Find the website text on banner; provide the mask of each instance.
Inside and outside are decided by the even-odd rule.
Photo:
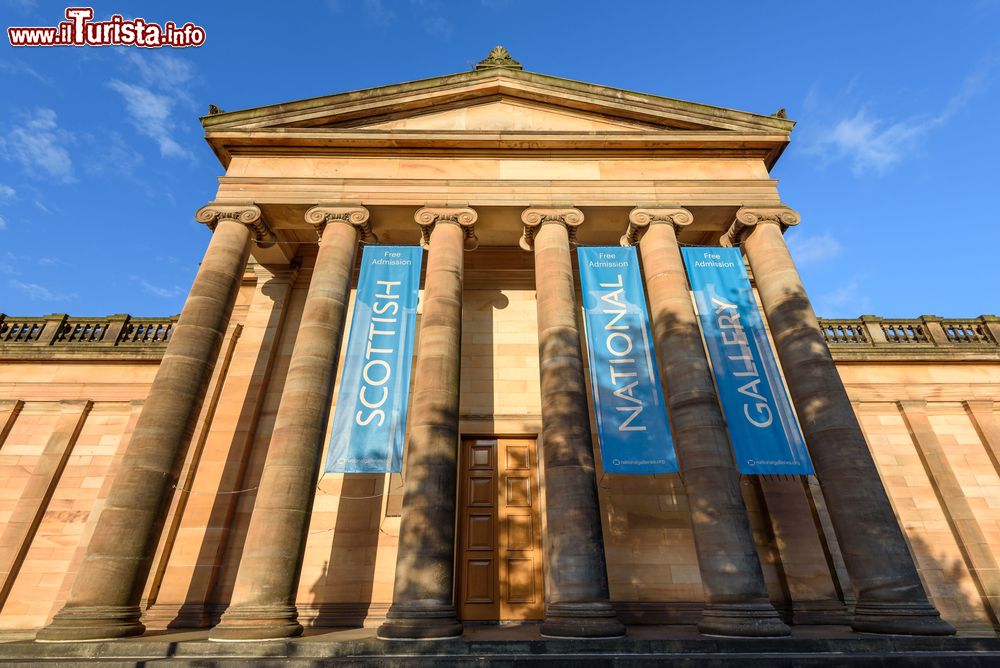
[[[329,473],[401,473],[413,350],[422,250],[416,246],[366,246],[363,253],[354,309],[344,365],[324,470]]]
[[[716,247],[683,247],[682,252],[701,323],[739,471],[746,474],[813,474],[813,469],[753,294],[740,249]]]
[[[593,395],[604,470],[608,473],[641,474],[672,473],[678,471],[658,370],[651,341],[650,329],[636,252],[633,247],[579,247],[578,254]]]

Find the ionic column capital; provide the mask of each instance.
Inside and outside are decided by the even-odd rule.
[[[519,241],[520,246],[523,250],[530,251],[534,250],[534,236],[541,225],[548,223],[559,223],[565,227],[571,244],[576,244],[576,229],[584,222],[584,215],[579,209],[571,207],[552,208],[530,207],[522,212],[521,217],[523,224],[522,236]]]
[[[668,207],[652,208],[636,207],[629,214],[629,223],[626,232],[620,239],[620,246],[636,245],[651,224],[670,224],[674,229],[678,233],[682,227],[689,225],[693,222],[693,215],[687,209],[680,207]]]
[[[231,220],[246,225],[250,230],[255,243],[262,248],[271,247],[276,241],[276,237],[271,229],[262,218],[260,209],[253,202],[235,203],[224,203],[212,202],[198,209],[194,218],[199,222],[205,224],[214,232],[220,220]]]
[[[378,243],[378,238],[373,231],[371,223],[369,219],[370,213],[368,209],[362,206],[337,204],[333,203],[321,203],[307,210],[304,220],[315,227],[319,241],[322,242],[323,233],[327,225],[334,223],[346,224],[357,228],[361,243],[373,244]]]
[[[466,207],[422,207],[414,214],[415,222],[420,226],[421,232],[420,244],[425,250],[429,250],[431,233],[437,223],[446,223],[455,224],[462,228],[464,233],[464,247],[467,252],[477,249],[479,242],[475,232],[475,224],[478,218],[478,213],[473,209]]]
[[[759,224],[777,224],[783,233],[788,227],[796,225],[800,222],[800,216],[796,211],[784,206],[776,207],[744,207],[738,210],[736,217],[729,229],[720,239],[720,245],[727,247],[739,247]]]

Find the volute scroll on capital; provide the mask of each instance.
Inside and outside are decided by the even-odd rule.
[[[324,229],[330,224],[339,223],[353,226],[357,228],[360,242],[367,244],[377,244],[379,240],[372,227],[369,210],[363,206],[321,203],[309,209],[305,215],[305,221],[315,227],[321,244]]]
[[[636,207],[629,214],[629,223],[626,232],[620,239],[620,245],[628,246],[637,244],[651,224],[670,224],[678,234],[681,228],[690,225],[693,221],[693,214],[685,208],[676,206],[674,207]]]
[[[274,233],[261,216],[261,210],[252,202],[238,203],[223,203],[211,202],[198,210],[195,214],[196,221],[205,224],[214,232],[220,220],[231,220],[246,225],[250,230],[254,241],[260,248],[267,248],[274,245],[277,239]]]
[[[777,224],[783,233],[787,228],[798,224],[801,219],[798,213],[791,208],[779,206],[777,207],[744,207],[738,210],[734,221],[727,232],[720,239],[720,245],[727,247],[739,247],[759,224]]]
[[[584,221],[584,215],[579,209],[571,207],[556,208],[552,207],[529,207],[522,212],[521,217],[523,224],[523,229],[519,244],[522,249],[528,251],[534,251],[534,238],[537,231],[544,223],[559,223],[566,227],[570,244],[576,245],[576,230]]]
[[[427,206],[419,209],[414,216],[415,222],[420,226],[421,232],[420,245],[426,250],[430,249],[431,234],[435,226],[439,223],[455,224],[462,228],[464,235],[464,249],[469,252],[478,248],[479,241],[475,231],[475,224],[478,219],[478,214],[474,209],[466,207],[435,207]]]

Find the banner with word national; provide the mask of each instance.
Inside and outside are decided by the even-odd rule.
[[[422,254],[422,248],[415,246],[366,246],[363,253],[353,315],[325,466],[327,473],[401,473]]]
[[[701,323],[739,471],[748,474],[813,474],[813,468],[759,312],[739,248],[707,247],[683,247],[682,253]]]
[[[662,389],[652,343],[644,293],[640,277],[635,247],[578,247],[578,254],[593,395],[604,470],[608,473],[639,474],[673,473],[678,471]]]

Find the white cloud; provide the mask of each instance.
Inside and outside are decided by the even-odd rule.
[[[27,283],[16,280],[10,280],[8,285],[22,292],[32,301],[60,301],[74,296],[54,292],[44,286],[34,283]]]
[[[6,0],[5,4],[12,6],[23,11],[33,10],[37,4],[37,0]]]
[[[193,158],[191,152],[182,147],[177,137],[178,125],[172,114],[177,103],[193,108],[194,104],[188,91],[195,74],[194,66],[183,58],[163,52],[141,52],[131,50],[125,53],[127,68],[137,77],[137,81],[112,80],[108,82],[110,87],[122,95],[132,124],[139,132],[155,141],[163,157]]]
[[[66,147],[72,142],[72,136],[58,125],[56,111],[46,108],[40,108],[24,118],[9,133],[4,144],[4,150],[7,156],[21,163],[27,171],[35,173],[42,172],[62,182],[70,182],[74,180],[72,161]]]
[[[126,83],[116,79],[108,84],[123,96],[133,124],[139,132],[156,141],[159,146],[161,154],[166,157],[190,157],[189,153],[180,146],[172,137],[175,124],[171,118],[171,112],[175,98],[158,94],[143,86]]]
[[[7,201],[12,200],[16,198],[16,190],[6,184],[0,183],[0,201]]]
[[[425,30],[429,35],[449,40],[452,35],[454,27],[450,21],[440,16],[426,18],[423,22],[423,26]]]
[[[861,107],[854,113],[821,130],[818,137],[807,146],[806,151],[831,161],[845,159],[851,162],[853,171],[857,174],[873,173],[884,174],[917,148],[919,141],[932,131],[948,122],[974,98],[986,90],[989,84],[989,72],[996,63],[989,63],[965,79],[957,93],[950,98],[939,112],[918,114],[897,120],[871,113],[867,105]],[[808,98],[814,97],[812,90]]]
[[[863,291],[864,283],[862,277],[855,276],[832,291],[820,294],[815,300],[815,309],[818,317],[855,317],[869,311],[871,302],[870,297]]]
[[[797,265],[803,266],[821,263],[837,256],[842,252],[843,248],[840,242],[829,232],[813,236],[807,236],[797,231],[786,235],[786,241]]]
[[[6,230],[7,228],[7,224],[6,219],[2,216],[0,216],[0,230]]]
[[[194,77],[194,68],[190,62],[179,57],[168,53],[158,52],[139,53],[133,50],[126,53],[130,63],[136,68],[142,81],[148,85],[169,89],[181,86],[189,82]]]
[[[49,79],[41,74],[27,63],[17,59],[0,60],[0,72],[15,75],[25,75],[35,79],[41,83],[47,84],[51,83]]]
[[[140,287],[147,293],[163,298],[174,298],[184,294],[184,290],[178,286],[166,287],[162,287],[154,285],[143,279],[139,279],[133,276],[131,280],[137,280]]]

